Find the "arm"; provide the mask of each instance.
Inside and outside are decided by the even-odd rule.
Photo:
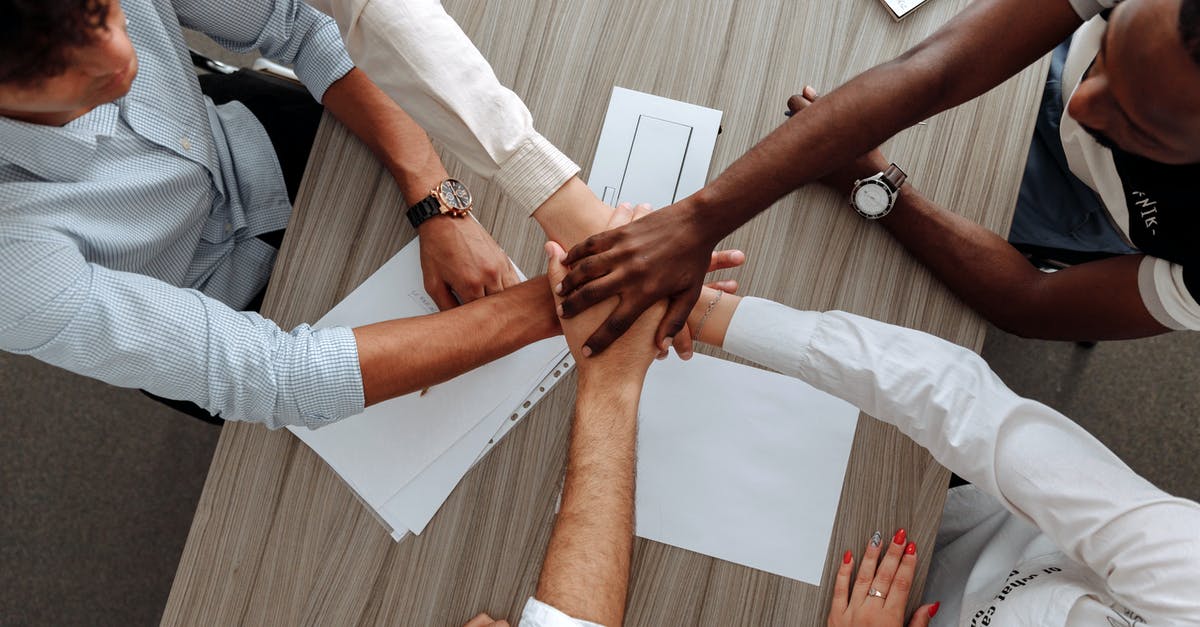
[[[264,422],[270,429],[295,424],[315,428],[360,412],[365,405],[424,387],[493,360],[527,343],[557,333],[557,323],[545,278],[451,313],[381,323],[354,330],[345,328],[313,329],[303,324],[288,333],[256,313],[236,311],[200,292],[174,287],[147,276],[111,270],[85,261],[72,242],[50,236],[12,237],[22,226],[6,226],[8,236],[0,239],[0,261],[11,270],[0,277],[0,347],[119,386],[142,388],[162,397],[190,400],[225,419]],[[428,351],[430,343],[445,347],[442,351]]]
[[[1200,620],[1192,586],[1196,564],[1200,562],[1200,542],[1193,530],[1200,524],[1200,504],[1163,493],[1136,474],[1086,431],[1048,406],[1017,396],[1002,383],[977,354],[929,335],[840,312],[825,313],[801,312],[761,299],[743,299],[729,320],[723,344],[727,350],[793,376],[855,404],[869,414],[890,423],[930,451],[938,461],[993,496],[1015,514],[1035,525],[1072,559],[1089,567],[1121,603],[1141,614],[1152,623],[1183,624]]]
[[[1052,273],[1044,273],[1033,267],[1017,249],[995,233],[926,199],[910,183],[903,186],[892,211],[878,222],[957,296],[998,328],[1021,336],[1057,340],[1093,340],[1126,339],[1160,334],[1170,330],[1156,320],[1143,302],[1139,277],[1144,255],[1130,255],[1082,264]],[[886,169],[889,163],[877,149],[821,180],[838,193],[849,194],[855,180],[866,178]]]
[[[408,206],[422,200],[448,175],[424,131],[360,71],[352,67],[333,20],[298,0],[283,2],[231,2],[227,0],[175,0],[181,23],[210,35],[224,47],[240,52],[255,50],[280,63],[295,64],[296,72],[316,99],[322,102],[339,121],[364,142],[394,177]],[[519,282],[504,252],[475,220],[436,217],[423,223],[418,231],[422,241],[422,263],[426,290],[442,310],[458,305],[455,295],[465,303]]]
[[[574,270],[563,285],[571,291],[563,306],[568,317],[614,295],[621,295],[621,306],[587,343],[598,352],[627,328],[631,320],[649,305],[667,296],[673,301],[655,339],[671,336],[682,327],[701,284],[707,254],[723,238],[783,195],[870,150],[903,128],[975,97],[992,88],[1053,48],[1082,22],[1067,0],[982,0],[973,3],[926,40],[898,58],[859,75],[774,131],[701,191],[632,225],[593,237],[572,251],[567,260]],[[573,268],[577,261],[590,256],[598,257],[591,272]],[[602,286],[584,293],[577,288],[598,276],[606,277]]]

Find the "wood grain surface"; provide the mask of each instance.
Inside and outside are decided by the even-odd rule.
[[[320,459],[289,433],[233,423],[225,425],[163,618],[168,625],[460,625],[480,610],[514,621],[533,590],[551,528],[575,387],[573,376],[554,391],[461,483],[422,536],[398,544]],[[899,24],[874,0],[446,0],[445,4],[509,86],[528,103],[540,131],[586,169],[592,158],[612,86],[617,85],[724,110],[712,173],[719,172],[784,120],[785,99],[808,83],[825,92],[880,61],[891,59],[938,28],[968,0],[933,0]],[[978,351],[985,326],[878,228],[856,217],[842,196],[812,186],[787,197],[728,238],[724,244],[747,251],[750,261],[736,273],[745,294],[767,297],[794,307],[845,310],[928,331]],[[316,320],[413,237],[397,187],[361,144],[328,116],[323,123],[263,310],[285,328]],[[933,199],[1001,234],[1007,232],[1045,73],[1044,60],[981,98],[901,133],[885,146],[885,154],[910,172],[910,182]],[[636,543],[628,616],[629,625],[812,625],[824,623],[833,571],[828,566],[820,588],[641,539]],[[864,415],[856,435],[827,563],[833,565],[847,547],[859,553],[872,532],[905,526],[920,548],[922,582],[943,504],[948,473],[897,431]],[[470,185],[478,198],[479,219],[531,276],[543,270],[542,234],[525,207],[516,207],[447,155],[449,170]]]

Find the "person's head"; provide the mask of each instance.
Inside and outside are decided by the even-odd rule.
[[[127,93],[137,72],[137,57],[126,30],[125,16],[117,0],[0,0],[0,109],[0,115],[37,123],[62,124],[104,103],[113,101]]]
[[[1200,162],[1200,0],[1125,0],[1111,12],[1101,51],[1068,103],[1069,115],[1094,134],[1129,152],[1163,163],[1178,164]]]

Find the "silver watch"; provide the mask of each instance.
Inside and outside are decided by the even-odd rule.
[[[893,163],[883,172],[878,173],[873,176],[855,181],[850,196],[850,205],[864,218],[875,220],[884,217],[890,212],[894,205],[900,189],[907,177],[906,173]]]

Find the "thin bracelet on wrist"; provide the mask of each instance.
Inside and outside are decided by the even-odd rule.
[[[707,306],[703,315],[699,322],[698,321],[693,339],[698,339],[701,337],[701,332],[705,324],[711,315],[718,303],[724,295],[723,291],[718,290],[716,295]]]

